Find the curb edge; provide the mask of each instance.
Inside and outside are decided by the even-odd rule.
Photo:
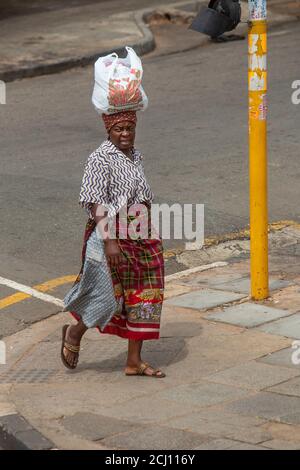
[[[85,56],[80,56],[68,59],[61,59],[53,63],[38,65],[34,65],[7,71],[0,74],[0,79],[6,82],[11,82],[17,80],[17,79],[30,78],[37,76],[52,74],[65,71],[77,67],[90,65],[94,62],[101,56],[107,55],[115,52],[118,54],[123,53],[125,45],[107,50],[103,50],[93,54]],[[145,9],[134,14],[134,19],[139,29],[143,34],[143,38],[137,42],[128,44],[136,51],[137,55],[143,55],[150,52],[155,49],[156,46],[154,37],[150,29],[145,20],[149,14],[154,9]]]
[[[32,426],[23,416],[18,413],[8,414],[9,415],[0,416],[0,446],[5,450],[55,450],[55,445]]]

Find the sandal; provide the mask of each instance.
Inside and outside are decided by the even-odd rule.
[[[142,362],[138,368],[137,367],[136,372],[130,373],[132,372],[125,372],[125,375],[130,376],[145,376],[157,378],[161,378],[166,377],[166,374],[165,374],[161,371],[159,369],[155,369],[149,364],[145,362]],[[153,372],[150,374],[145,373],[146,369],[147,369],[149,368],[153,369]]]
[[[77,362],[75,365],[71,365],[66,359],[65,355],[64,354],[64,348],[73,353],[78,355],[79,357],[80,346],[75,346],[65,341],[66,333],[69,325],[64,325],[62,329],[62,337],[61,354],[61,358],[64,365],[66,367],[70,369],[75,369],[77,366]]]

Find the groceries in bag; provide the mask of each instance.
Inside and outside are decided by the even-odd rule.
[[[142,80],[143,72],[142,64],[140,59],[132,48],[126,46],[127,54],[126,58],[119,58],[117,54],[113,53],[98,59],[95,64],[95,81],[92,99],[95,108],[98,113],[113,114],[122,111],[134,111],[145,110],[148,105],[148,99],[141,84]]]

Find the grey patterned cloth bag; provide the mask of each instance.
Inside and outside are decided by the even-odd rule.
[[[104,248],[104,243],[99,234],[96,227],[87,242],[85,258],[82,275],[79,282],[75,283],[64,299],[64,307],[63,311],[71,311],[79,315],[87,328],[91,328],[99,326],[102,330],[107,325],[114,314],[117,310],[118,305],[116,301],[110,272],[105,255]]]

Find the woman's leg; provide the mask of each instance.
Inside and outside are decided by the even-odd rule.
[[[143,363],[141,357],[141,353],[143,342],[142,340],[128,340],[128,351],[127,362],[125,370],[125,374],[131,375],[129,374],[135,375],[137,371]],[[143,375],[154,376],[152,375],[161,376],[166,376],[161,371],[157,370],[150,366],[148,366],[143,370]]]
[[[65,342],[69,343],[74,346],[79,346],[81,341],[82,337],[87,330],[88,329],[84,324],[82,320],[79,320],[77,324],[75,325],[70,325],[67,330],[65,338]],[[78,355],[80,354],[72,352],[65,348],[64,349],[64,355],[67,362],[72,366],[73,366],[77,365],[78,359]]]
[[[138,341],[134,340],[128,340],[128,350],[127,363],[127,367],[131,368],[135,368],[139,366],[142,362],[141,357],[141,352],[143,341],[141,340]]]

